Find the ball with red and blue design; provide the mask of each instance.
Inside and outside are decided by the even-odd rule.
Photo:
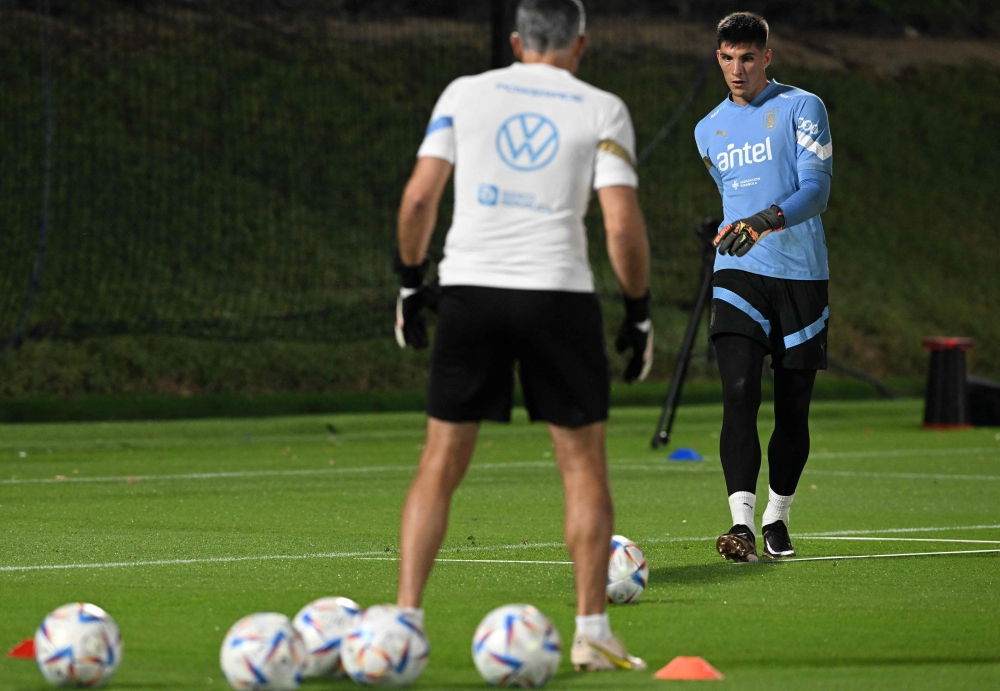
[[[304,643],[286,616],[278,613],[255,613],[242,618],[228,630],[220,651],[220,665],[228,683],[238,691],[294,691],[301,684],[306,666],[307,655]]]
[[[649,569],[645,555],[635,542],[621,535],[612,536],[608,578],[606,589],[608,602],[622,604],[636,602],[642,594],[648,582]]]
[[[348,676],[360,685],[369,686],[402,687],[412,684],[421,674],[429,659],[430,647],[422,626],[403,609],[393,605],[378,605],[367,608],[358,619],[355,627],[344,639],[341,646],[341,659]]]
[[[343,639],[355,626],[363,609],[357,602],[345,597],[324,597],[313,601],[301,609],[292,621],[293,626],[302,638],[308,654],[306,670],[304,676],[308,678],[341,678],[346,676],[340,657],[340,651]]]
[[[559,665],[562,649],[559,633],[550,619],[534,606],[523,604],[509,604],[493,610],[481,622],[474,635],[472,647],[472,653],[475,666],[485,680],[494,686],[535,688],[543,685],[553,676]]]
[[[98,606],[86,603],[71,603],[58,608],[46,616],[36,632],[34,640],[36,661],[43,676],[55,686],[93,688],[103,685],[115,673],[122,659],[123,645],[120,630],[110,615]]]

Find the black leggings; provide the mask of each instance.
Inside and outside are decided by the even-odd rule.
[[[723,387],[724,415],[720,444],[720,454],[729,494],[742,491],[755,492],[761,464],[761,451],[757,427],[757,416],[761,401],[761,379],[766,347],[751,338],[734,334],[719,334],[714,340]],[[816,370],[774,369],[774,404],[775,426],[768,448],[770,488],[785,497],[794,493],[808,457],[810,446],[808,423],[809,409]]]

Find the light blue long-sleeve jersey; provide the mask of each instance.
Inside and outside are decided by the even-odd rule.
[[[825,105],[816,95],[773,81],[747,106],[737,105],[728,98],[696,126],[695,137],[699,151],[722,196],[724,221],[721,227],[775,205],[782,208],[786,216],[786,229],[766,236],[742,257],[716,255],[715,270],[736,269],[770,277],[799,280],[827,280],[829,276],[826,242],[820,215],[826,208],[832,173],[832,140]]]

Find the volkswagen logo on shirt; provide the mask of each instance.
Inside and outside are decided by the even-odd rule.
[[[501,126],[497,134],[496,143],[497,150],[504,163],[516,170],[526,172],[539,170],[552,162],[559,150],[560,138],[558,130],[553,122],[544,116],[533,113],[522,113],[507,119]]]

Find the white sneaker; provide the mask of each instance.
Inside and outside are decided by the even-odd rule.
[[[579,632],[574,636],[571,652],[571,660],[576,671],[600,671],[621,670],[642,671],[647,669],[647,664],[641,659],[628,654],[623,643],[615,637],[598,643],[585,634]]]

